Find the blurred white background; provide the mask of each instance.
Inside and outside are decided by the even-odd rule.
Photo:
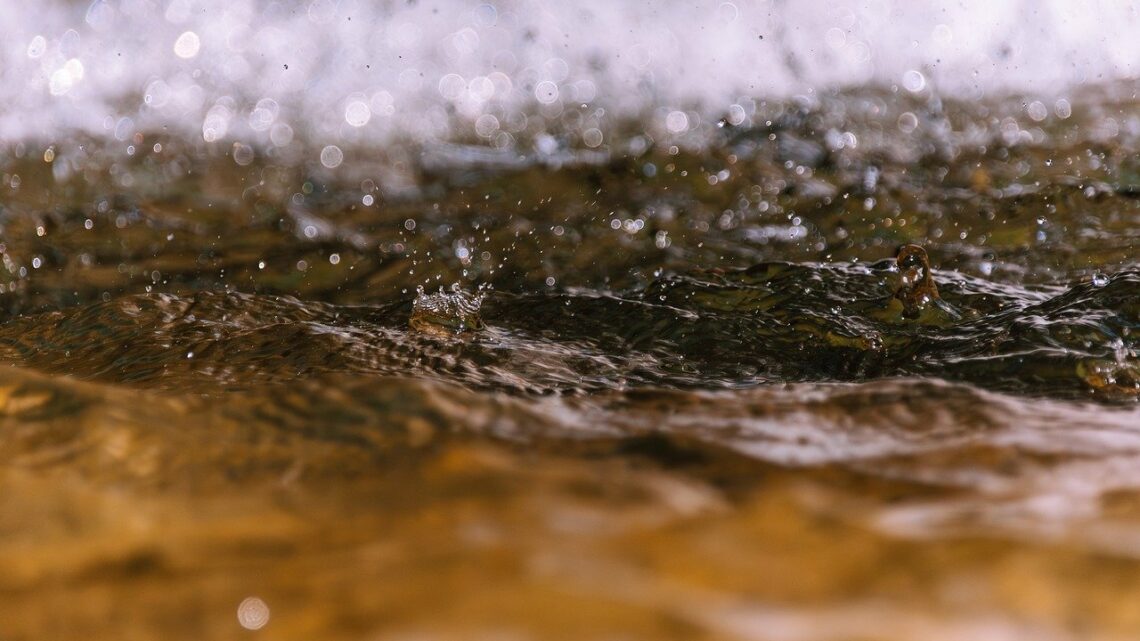
[[[480,138],[492,145],[510,148],[520,137],[569,131],[587,148],[607,145],[618,121],[636,118],[650,128],[678,133],[710,126],[718,117],[747,123],[757,100],[870,83],[915,93],[933,91],[971,100],[1016,91],[1040,97],[1050,108],[1085,83],[1133,78],[1140,70],[1137,10],[1128,2],[1019,1],[967,0],[950,3],[903,0],[714,0],[710,2],[510,1],[485,2],[322,0],[304,3],[245,0],[97,0],[91,2],[1,0],[0,16],[0,141],[62,142],[76,131],[123,142],[140,130],[206,141],[238,141],[260,148],[307,144],[344,146]]]

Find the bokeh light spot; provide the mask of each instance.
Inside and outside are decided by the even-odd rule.
[[[537,84],[534,91],[536,99],[543,104],[551,104],[557,101],[559,97],[559,88],[553,81],[542,81]]]
[[[350,126],[357,127],[362,127],[368,123],[372,115],[369,105],[361,100],[352,100],[347,105],[345,111],[345,119]]]
[[[244,628],[250,630],[257,630],[262,628],[268,623],[270,616],[270,611],[267,605],[262,599],[255,597],[248,597],[239,604],[237,611],[237,617],[240,625]]]
[[[175,54],[179,57],[185,59],[189,59],[195,57],[199,53],[200,45],[200,40],[198,35],[192,31],[186,31],[179,36],[175,42],[173,49]]]
[[[320,161],[322,165],[330,169],[338,167],[344,161],[344,155],[342,150],[336,145],[328,145],[323,148],[320,154]]]
[[[665,123],[668,130],[673,133],[680,133],[686,131],[689,127],[689,122],[688,117],[683,111],[671,111],[666,117]]]

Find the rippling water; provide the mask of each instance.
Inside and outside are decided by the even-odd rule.
[[[1131,639],[1140,629],[1140,270],[1135,247],[1140,228],[1139,122],[1127,87],[1091,87],[1065,117],[1026,118],[1018,98],[969,103],[868,88],[767,104],[753,127],[724,122],[699,146],[655,144],[631,131],[625,148],[567,147],[557,154],[533,155],[457,143],[427,145],[412,163],[370,163],[364,151],[338,175],[264,157],[235,163],[237,148],[204,148],[174,135],[137,134],[130,157],[102,147],[11,152],[2,165],[0,336],[0,638],[224,638],[258,626],[281,639]],[[938,296],[911,310],[896,293],[911,279],[894,257],[906,242],[926,247]],[[456,307],[423,297],[455,283],[473,296]]]

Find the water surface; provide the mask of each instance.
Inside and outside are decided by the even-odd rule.
[[[568,144],[557,156],[511,153],[473,144],[427,145],[413,163],[393,163],[363,146],[340,174],[264,157],[237,165],[234,149],[139,133],[134,154],[73,143],[10,152],[2,165],[0,379],[0,638],[210,638],[240,635],[238,605],[255,596],[270,608],[264,634],[283,639],[1129,639],[1140,629],[1140,408],[1137,123],[1132,100],[1112,86],[1092,90],[1066,115],[1026,120],[1018,98],[969,103],[869,89],[767,104],[755,127],[724,125],[698,146],[657,145],[633,134],[601,151]],[[482,294],[477,324],[410,326],[416,296],[453,285]],[[910,314],[895,296],[904,276],[893,257],[906,242],[926,248],[941,301]]]

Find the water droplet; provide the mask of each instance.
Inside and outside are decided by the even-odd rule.
[[[438,90],[442,97],[449,100],[457,100],[463,93],[467,87],[467,83],[462,76],[454,73],[450,73],[443,76],[438,83]]]
[[[475,121],[475,130],[477,135],[484,138],[491,138],[498,130],[500,125],[499,121],[494,115],[488,114],[483,114]]]
[[[908,70],[903,75],[902,81],[904,88],[913,93],[921,92],[926,86],[926,79],[922,73],[916,70]]]
[[[255,157],[255,152],[251,146],[241,143],[234,142],[232,149],[232,156],[235,162],[241,166],[246,166],[252,163]]]
[[[1072,114],[1070,102],[1062,97],[1056,101],[1054,105],[1054,112],[1058,118],[1065,119],[1069,118]]]
[[[283,147],[288,145],[292,142],[294,135],[293,129],[288,124],[282,123],[277,123],[272,126],[270,133],[270,139],[273,144],[279,147]]]
[[[905,112],[897,118],[897,128],[903,133],[908,134],[914,131],[918,126],[918,120],[915,114],[911,112]]]
[[[345,112],[345,119],[348,124],[354,127],[361,127],[367,124],[371,118],[371,111],[369,105],[362,100],[358,99],[349,102],[346,107]]]
[[[846,44],[847,36],[845,31],[836,27],[831,27],[826,33],[824,38],[827,45],[833,49],[842,49]]]
[[[937,24],[933,30],[932,35],[935,42],[941,45],[948,45],[953,39],[953,34],[951,28],[945,24]]]
[[[239,604],[237,611],[237,617],[240,625],[244,628],[250,630],[257,630],[262,628],[268,623],[270,616],[270,611],[267,605],[262,599],[255,597],[248,597]]]
[[[104,30],[110,27],[114,20],[115,10],[108,3],[103,0],[95,0],[89,7],[84,21],[96,30]]]
[[[727,119],[729,123],[735,126],[743,124],[747,116],[746,112],[743,106],[738,104],[731,104],[728,110]]]
[[[36,35],[29,44],[27,50],[27,56],[34,59],[42,56],[46,50],[47,46],[46,39],[41,35]]]
[[[686,131],[689,127],[689,123],[688,116],[683,111],[671,111],[666,117],[666,128],[673,133],[680,133]]]
[[[248,119],[249,127],[255,131],[264,131],[270,128],[276,118],[279,111],[279,106],[277,102],[270,98],[263,98],[257,102],[256,106],[251,112]]]
[[[199,53],[200,45],[200,40],[198,35],[192,31],[186,31],[179,36],[175,42],[173,48],[175,54],[179,57],[185,59],[189,59],[194,57]]]
[[[496,8],[489,4],[480,4],[473,12],[476,24],[483,27],[495,26],[498,17]]]
[[[67,61],[62,68],[55,71],[49,79],[49,92],[53,95],[57,96],[66,94],[72,87],[84,77],[85,73],[84,67],[81,61],[73,57]]]
[[[559,90],[558,85],[551,81],[547,80],[537,84],[534,92],[537,101],[543,104],[552,104],[558,100],[559,96]]]
[[[740,13],[737,5],[732,2],[722,2],[717,9],[718,18],[725,23],[730,23],[735,22],[738,18]]]
[[[328,145],[321,150],[320,157],[320,161],[322,165],[330,169],[336,168],[342,163],[344,158],[342,150],[338,147],[334,145]]]

